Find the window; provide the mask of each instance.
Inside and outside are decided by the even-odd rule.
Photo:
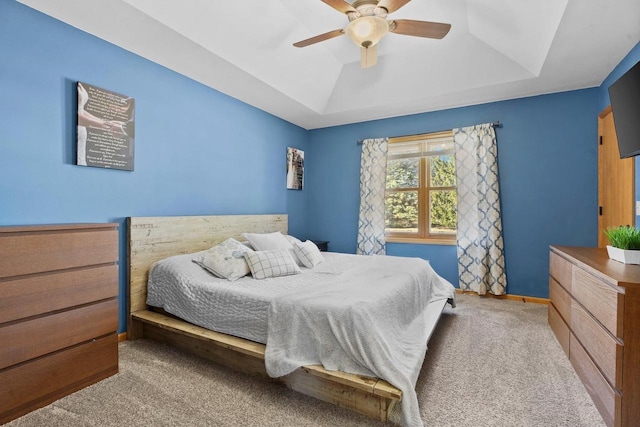
[[[434,133],[389,139],[385,202],[385,229],[387,241],[394,242],[446,243],[455,244],[457,223],[457,201],[453,136],[452,132]]]

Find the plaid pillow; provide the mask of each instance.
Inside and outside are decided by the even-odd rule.
[[[277,249],[275,250],[245,252],[244,256],[248,264],[252,274],[255,279],[260,279],[283,276],[302,273],[288,249]]]
[[[320,251],[316,245],[312,241],[308,240],[307,241],[299,243],[294,244],[294,250],[298,258],[306,268],[312,268],[324,261],[324,259]]]

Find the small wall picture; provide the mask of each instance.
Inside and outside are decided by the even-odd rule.
[[[291,147],[287,147],[287,160],[286,177],[287,189],[303,190],[304,181],[304,151]]]
[[[134,167],[135,114],[135,102],[133,98],[110,91],[82,82],[77,82],[78,107],[77,114],[77,165],[133,171]]]

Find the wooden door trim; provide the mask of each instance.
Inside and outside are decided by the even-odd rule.
[[[598,116],[598,213],[598,247],[605,247],[608,242],[602,231],[610,226],[624,225],[628,224],[631,225],[635,224],[635,162],[633,158],[629,159],[619,159],[617,140],[613,123],[613,114],[611,106],[607,106]],[[608,170],[605,164],[604,147],[612,144],[615,148],[617,158],[620,163],[609,169],[613,170],[623,178],[618,177],[618,183],[622,182],[624,186],[617,185],[613,188],[620,188],[623,199],[630,198],[629,203],[616,203],[621,199],[617,199],[613,201],[609,200],[609,205],[606,200],[610,198],[611,194],[605,195],[604,184],[607,179],[606,175]],[[611,218],[612,212],[617,213],[617,219],[616,223],[606,223],[606,219]],[[610,132],[605,132],[610,129],[605,127],[605,120],[611,117]],[[606,133],[612,137],[611,141],[605,141],[605,145],[601,144]],[[600,208],[604,210],[604,215],[601,215]]]

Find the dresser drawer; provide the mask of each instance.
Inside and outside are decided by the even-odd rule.
[[[110,263],[116,263],[118,259],[118,231],[113,228],[96,229],[92,228],[82,229],[24,232],[5,232],[0,234],[0,244],[3,248],[3,254],[0,258],[0,277],[9,277],[16,276]]]
[[[20,278],[0,282],[0,324],[84,304],[117,296],[118,290],[118,265],[111,265],[51,273],[46,275],[21,276]]]
[[[550,300],[553,304],[558,312],[566,322],[570,325],[571,297],[565,290],[554,278],[550,277],[549,282],[549,296]]]
[[[556,337],[562,348],[568,357],[570,353],[570,331],[567,325],[558,312],[552,303],[548,305],[548,322]]]
[[[560,256],[554,253],[555,252],[550,252],[550,275],[561,285],[570,293],[572,292],[572,264]]]
[[[621,339],[623,338],[623,327],[621,314],[624,309],[624,294],[619,293],[611,286],[603,282],[596,277],[574,266],[573,275],[573,279],[572,296],[579,302],[606,328],[615,336]]]
[[[0,343],[8,344],[0,346],[0,369],[10,366],[80,343],[108,334],[115,334],[117,330],[117,314],[118,302],[114,298],[103,302],[28,320],[23,322],[17,322],[0,328]]]
[[[619,389],[622,389],[622,373],[623,345],[617,340],[607,331],[577,302],[573,301],[571,307],[571,328],[576,337],[582,344],[610,384]]]
[[[613,389],[604,378],[573,334],[571,334],[570,341],[570,360],[580,378],[603,418],[608,427],[614,426],[614,420],[621,420],[621,408],[622,398],[620,394]]]
[[[6,369],[0,371],[0,406],[0,424],[7,422],[38,407],[44,406],[66,395],[118,372],[118,356],[117,337],[115,333],[110,336],[43,357],[30,362]]]

